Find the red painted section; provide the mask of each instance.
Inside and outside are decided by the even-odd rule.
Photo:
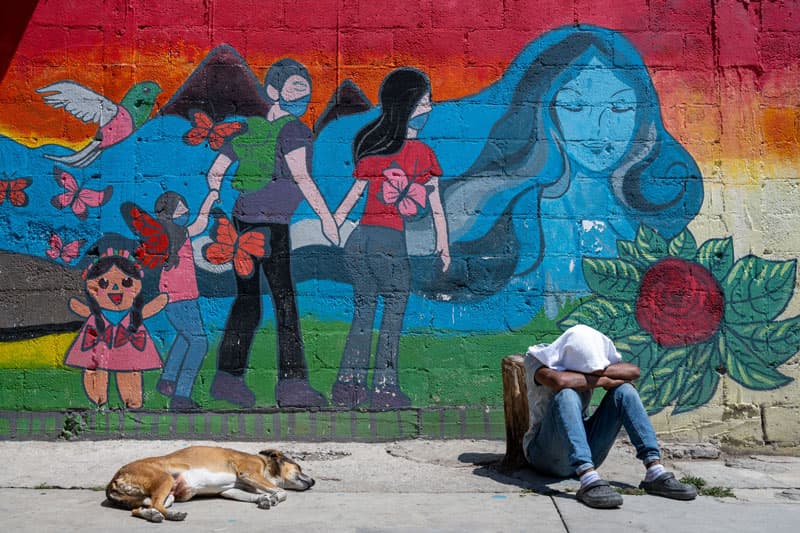
[[[74,136],[74,143],[93,133],[73,124],[67,128],[37,101],[17,106],[12,101],[55,78],[77,79],[110,95],[121,95],[135,80],[158,79],[166,94],[174,93],[195,65],[215,46],[227,42],[243,55],[259,78],[278,57],[292,56],[309,66],[315,85],[308,119],[314,121],[341,80],[352,79],[373,101],[385,73],[398,66],[410,64],[429,73],[437,100],[459,98],[476,92],[501,76],[514,57],[529,43],[549,30],[565,25],[592,24],[616,29],[635,44],[651,72],[663,104],[664,118],[678,138],[698,141],[698,146],[688,146],[699,159],[718,159],[712,140],[731,156],[742,157],[740,139],[722,137],[718,125],[733,135],[737,129],[780,126],[776,136],[784,140],[786,118],[766,110],[743,125],[741,117],[727,116],[739,109],[797,101],[796,75],[800,67],[800,6],[787,0],[748,2],[734,0],[486,0],[479,2],[463,0],[274,0],[265,3],[251,0],[174,0],[63,0],[40,2],[18,46],[0,95],[0,112],[19,117],[14,126],[20,136],[61,138]],[[5,26],[21,32],[35,2],[8,2]],[[3,32],[7,65],[16,44],[13,32]],[[704,107],[722,101],[736,102],[726,110],[714,112]],[[743,68],[754,72],[754,78],[738,72]],[[760,102],[760,93],[774,100]]]
[[[38,0],[23,0],[25,1],[4,2],[0,11],[0,18],[2,25],[0,28],[0,80],[2,80],[15,53],[21,38],[36,7]]]

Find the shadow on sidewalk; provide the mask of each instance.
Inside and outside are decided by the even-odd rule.
[[[579,483],[577,479],[552,477],[537,473],[533,468],[525,466],[508,468],[503,466],[503,455],[494,453],[481,453],[472,452],[460,454],[458,458],[460,462],[477,466],[473,471],[475,475],[489,478],[499,483],[516,486],[524,491],[546,496],[576,500],[575,496]],[[618,482],[610,482],[611,485],[623,490],[635,489],[634,485]]]

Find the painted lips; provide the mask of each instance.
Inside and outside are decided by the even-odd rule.
[[[112,293],[108,294],[109,299],[116,305],[119,305],[122,301],[123,297],[123,293]]]

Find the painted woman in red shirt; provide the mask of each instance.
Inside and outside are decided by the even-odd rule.
[[[352,407],[369,401],[372,408],[398,408],[410,406],[410,398],[400,390],[398,376],[398,352],[403,320],[411,286],[411,267],[406,247],[405,222],[424,215],[430,210],[434,222],[435,252],[440,257],[442,272],[450,267],[447,228],[439,191],[438,177],[443,174],[438,161],[430,147],[417,139],[417,134],[424,126],[431,108],[431,90],[429,78],[417,69],[401,68],[390,73],[383,81],[379,94],[381,114],[357,133],[353,141],[354,183],[333,216],[339,227],[366,190],[367,196],[363,216],[345,245],[345,264],[352,280],[354,295],[354,315],[341,362],[339,374],[332,391],[332,402],[337,405]],[[376,352],[372,386],[367,388],[367,373],[371,355],[372,333],[379,296],[383,298],[383,311]]]

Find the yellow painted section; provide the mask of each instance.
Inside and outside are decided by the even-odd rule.
[[[45,368],[63,368],[63,361],[66,353],[76,336],[76,333],[60,333],[32,339],[0,343],[0,368],[18,368],[22,369]]]

